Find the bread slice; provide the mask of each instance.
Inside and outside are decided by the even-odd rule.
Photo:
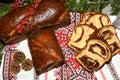
[[[78,52],[86,46],[87,42],[87,41],[90,37],[91,33],[92,35],[94,31],[95,30],[88,25],[80,24],[78,25],[77,25],[73,31],[70,39],[68,43],[68,46]]]
[[[97,29],[99,29],[106,25],[110,25],[111,24],[110,20],[108,16],[104,14],[101,14],[97,13],[99,14],[94,14],[94,15],[90,17],[86,23],[86,24],[91,25],[92,25]]]
[[[109,49],[107,45],[102,41],[97,39],[92,39],[88,41],[87,45],[76,57],[77,60],[83,67],[84,68],[90,72],[95,71],[97,71],[99,69],[105,64],[106,60],[108,60],[109,57],[109,60],[111,56],[109,55],[111,54]]]
[[[116,30],[114,26],[112,25],[108,25],[104,27],[100,29],[100,30],[97,35],[99,37],[102,39],[103,39],[107,42],[112,53],[112,56],[116,54],[120,51],[120,41],[118,37],[117,36]]]
[[[112,56],[110,55],[112,55],[110,50],[107,44],[105,44],[107,43],[99,39],[93,39],[91,40],[86,44],[89,45],[89,51],[93,53],[94,54],[96,54],[103,58],[107,63],[111,58]]]
[[[89,18],[90,17],[95,14],[99,12],[86,12],[82,14],[82,19],[79,24],[86,24],[86,23]]]
[[[90,72],[96,71],[102,67],[105,63],[105,60],[99,56],[95,54],[93,56],[93,54],[86,51],[82,51],[82,53],[79,53],[82,55],[78,55],[76,58],[79,63],[80,63],[83,68]],[[87,54],[87,55],[86,56],[86,54]]]

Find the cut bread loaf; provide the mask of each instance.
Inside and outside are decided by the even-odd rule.
[[[83,18],[81,22],[77,25],[75,27],[73,31],[70,39],[68,43],[68,45],[69,47],[77,52],[76,60],[77,58],[77,60],[83,67],[84,68],[90,72],[96,71],[100,69],[105,63],[109,63],[112,57],[120,51],[120,40],[118,39],[115,27],[111,24],[109,17],[106,15],[101,13],[91,12],[85,12],[87,13],[83,13]]]

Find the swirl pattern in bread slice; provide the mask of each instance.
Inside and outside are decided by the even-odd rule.
[[[78,51],[85,47],[87,43],[87,41],[90,37],[91,33],[92,35],[94,31],[95,30],[88,25],[80,24],[76,26],[69,41],[68,44],[68,46],[75,50],[76,51]]]
[[[93,39],[89,40],[87,45],[76,57],[77,61],[87,70],[90,72],[95,71],[96,71],[102,67],[105,63],[107,58],[110,59],[111,55],[111,53],[108,47],[103,41],[96,39]]]
[[[92,15],[94,16],[89,17],[88,22],[87,20],[86,24],[91,25],[92,25],[97,29],[99,29],[105,26],[106,25],[110,25],[111,24],[110,20],[108,16],[104,14],[98,14],[100,13],[96,14]]]
[[[112,53],[112,56],[116,54],[120,51],[120,40],[118,38],[115,27],[112,25],[108,25],[104,27],[100,29],[100,30],[97,35],[97,36],[103,39],[107,42]]]
[[[94,16],[92,15],[99,13],[97,12],[86,12],[82,14],[82,19],[80,23],[81,24],[86,24],[87,20],[88,22],[89,17]]]

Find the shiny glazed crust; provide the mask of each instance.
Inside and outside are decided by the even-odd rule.
[[[50,70],[58,67],[63,65],[65,63],[64,56],[58,42],[53,30],[54,29],[47,29],[43,30],[40,30],[33,33],[31,34],[33,35],[29,36],[28,45],[29,43],[30,51],[32,56],[33,64],[35,68],[37,75],[39,75]]]

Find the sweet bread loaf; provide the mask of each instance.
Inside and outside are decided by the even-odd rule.
[[[100,69],[104,64],[109,63],[109,62],[113,56],[117,54],[120,50],[120,40],[118,39],[115,27],[111,24],[109,17],[107,15],[100,13],[90,12],[86,13],[88,12],[84,13],[83,14],[83,18],[81,22],[76,26],[75,27],[73,31],[70,39],[68,43],[68,45],[69,47],[77,52],[76,60],[77,58],[77,60],[83,67],[84,68],[90,72],[96,71]]]
[[[58,67],[63,65],[65,61],[64,58],[64,56],[58,42],[53,30],[54,29],[47,28],[49,29],[38,30],[30,35],[28,41],[29,46],[33,62],[33,64],[35,68],[37,75],[41,74],[50,70]]]
[[[65,0],[42,0],[39,5],[37,9],[33,12],[33,15],[29,17],[26,21],[28,21],[28,24],[25,23],[23,28],[25,29],[23,31],[20,35],[17,30],[20,26],[19,22],[20,23],[22,23],[21,20],[24,19],[27,14],[30,10],[28,9],[30,9],[32,5],[26,5],[13,10],[9,13],[0,19],[0,40],[6,44],[13,44],[21,41],[27,38],[27,37],[32,31],[43,28],[48,27],[54,26],[55,25],[64,24],[68,25],[70,22],[70,16],[68,10],[67,11]],[[32,12],[31,13],[32,15]]]
[[[87,45],[76,57],[77,61],[87,70],[90,72],[96,71],[102,67],[105,63],[107,61],[111,58],[111,53],[107,45],[103,41],[96,39],[92,39],[88,41]]]

